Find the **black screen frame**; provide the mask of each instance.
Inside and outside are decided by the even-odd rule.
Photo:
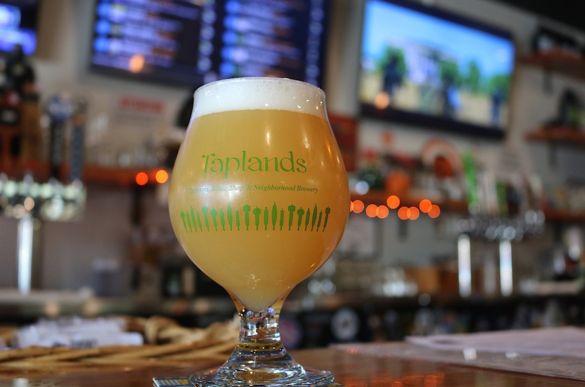
[[[430,6],[405,0],[365,0],[363,4],[359,54],[360,58],[358,74],[358,102],[361,116],[367,117],[389,122],[398,122],[419,127],[428,130],[438,130],[478,138],[494,140],[501,140],[505,138],[509,131],[512,110],[508,107],[507,118],[507,123],[505,127],[483,125],[466,122],[429,114],[390,107],[382,110],[377,108],[372,104],[362,101],[359,96],[362,83],[362,58],[365,27],[365,8],[370,1],[379,1],[394,5],[442,19],[509,40],[514,50],[514,67],[512,71],[508,101],[510,107],[514,88],[514,81],[517,68],[517,45],[511,32],[493,25],[434,6]]]

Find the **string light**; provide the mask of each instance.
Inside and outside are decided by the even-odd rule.
[[[155,181],[159,184],[163,184],[167,182],[169,178],[169,175],[167,171],[163,169],[160,169],[156,171],[155,176]]]
[[[422,199],[419,204],[419,208],[422,213],[429,213],[431,209],[433,204],[432,203],[429,199]]]
[[[366,215],[371,218],[373,218],[377,216],[377,208],[379,207],[373,204],[371,204],[366,207]]]
[[[365,206],[362,200],[355,200],[353,203],[353,209],[354,213],[358,214],[363,212]]]
[[[398,196],[394,195],[390,195],[387,199],[386,203],[390,209],[395,209],[399,207],[400,205],[400,199]]]
[[[433,219],[435,219],[439,217],[441,213],[441,210],[439,206],[435,204],[433,204],[430,211],[429,210],[428,216]]]
[[[395,195],[392,195],[387,198],[386,203],[388,205],[380,205],[370,204],[366,206],[362,200],[358,200],[350,201],[349,211],[358,214],[364,212],[370,218],[375,218],[384,219],[388,217],[391,209],[397,209],[397,215],[400,220],[418,220],[421,214],[426,213],[430,218],[435,219],[439,217],[441,213],[440,206],[431,202],[431,200],[425,198],[420,201],[418,206],[410,206],[412,207],[403,206],[399,208],[400,201],[399,197]],[[141,185],[145,185],[147,181],[142,184],[139,181],[140,172],[136,178],[137,184]]]
[[[412,220],[416,220],[419,218],[420,212],[418,208],[413,206],[414,207],[410,207],[409,212],[409,219]]]
[[[148,183],[149,179],[148,174],[145,172],[138,172],[135,177],[135,181],[137,185],[141,186],[145,186]]]
[[[409,219],[410,215],[410,209],[407,207],[401,207],[398,211],[398,216],[400,220],[405,220]]]
[[[387,218],[389,214],[389,208],[383,205],[379,205],[376,211],[376,216],[381,219],[383,219]]]

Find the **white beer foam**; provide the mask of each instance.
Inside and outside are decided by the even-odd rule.
[[[304,82],[283,78],[273,78],[251,77],[249,78],[236,78],[212,82],[201,87],[195,92],[195,103],[192,118],[225,111],[267,109],[293,111],[316,115],[322,117],[325,109],[325,96],[322,90],[317,87]]]

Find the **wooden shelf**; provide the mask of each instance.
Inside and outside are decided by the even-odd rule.
[[[577,212],[560,209],[545,208],[543,210],[546,220],[550,222],[581,223],[585,223],[585,211]],[[366,204],[385,204],[388,194],[378,191],[372,191],[365,195],[352,195],[351,200],[361,200]],[[440,206],[442,211],[452,212],[466,214],[468,211],[467,203],[464,201],[456,201],[449,200],[445,201],[435,202]],[[412,197],[401,198],[401,205],[410,206],[418,206],[420,199]]]
[[[82,180],[88,184],[95,184],[109,186],[120,186],[125,187],[134,184],[136,174],[142,171],[146,172],[153,183],[154,172],[161,168],[125,168],[90,165],[86,165],[83,170]],[[48,179],[50,175],[50,168],[48,162],[31,161],[14,165],[6,169],[0,169],[0,172],[7,173],[8,176],[19,179],[23,177],[26,173],[31,173],[37,180],[44,181]],[[67,176],[69,168],[63,165],[62,170],[62,176]]]
[[[2,164],[0,168],[0,173],[5,173],[9,177],[15,179],[19,179],[23,178],[26,173],[30,173],[34,176],[36,180],[45,180],[48,178],[50,171],[48,162],[35,161],[17,162],[19,161],[10,160]]]
[[[93,165],[89,165],[83,168],[83,181],[89,184],[114,185],[119,186],[129,186],[135,183],[136,174],[142,171],[146,172],[150,178],[150,183],[153,183],[153,179],[155,171],[161,168],[128,168],[106,167]]]
[[[351,197],[352,200],[361,200],[366,204],[385,204],[389,194],[381,191],[372,191],[364,195],[353,194]],[[440,206],[442,211],[449,211],[453,212],[466,213],[468,210],[467,202],[463,201],[444,200],[440,201],[432,201]],[[417,206],[422,198],[411,197],[400,197],[401,201],[401,206]]]
[[[554,222],[577,223],[585,223],[585,211],[574,212],[569,210],[559,209],[545,208],[543,211],[548,222],[549,221]]]
[[[576,54],[573,54],[561,51],[553,51],[546,53],[525,55],[519,58],[519,63],[533,66],[541,68],[547,71],[552,71],[584,81],[585,81],[585,58]]]
[[[561,143],[576,146],[585,146],[585,132],[576,129],[559,127],[555,127],[553,128],[543,128],[535,130],[526,134],[525,138],[529,141],[554,143]]]

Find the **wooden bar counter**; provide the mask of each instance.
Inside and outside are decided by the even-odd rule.
[[[294,355],[298,361],[307,367],[332,370],[340,384],[353,387],[370,386],[383,387],[422,386],[426,387],[441,386],[567,386],[585,385],[585,383],[567,379],[542,376],[526,373],[508,372],[426,360],[405,359],[397,357],[365,355],[348,349],[327,348],[323,349],[295,351]],[[208,362],[199,362],[183,368],[161,368],[154,361],[151,368],[131,368],[115,367],[95,369],[65,370],[55,369],[48,373],[24,373],[16,371],[0,373],[0,386],[17,387],[128,387],[151,386],[153,376],[184,376],[194,371],[215,365]],[[387,344],[399,346],[405,344]]]

